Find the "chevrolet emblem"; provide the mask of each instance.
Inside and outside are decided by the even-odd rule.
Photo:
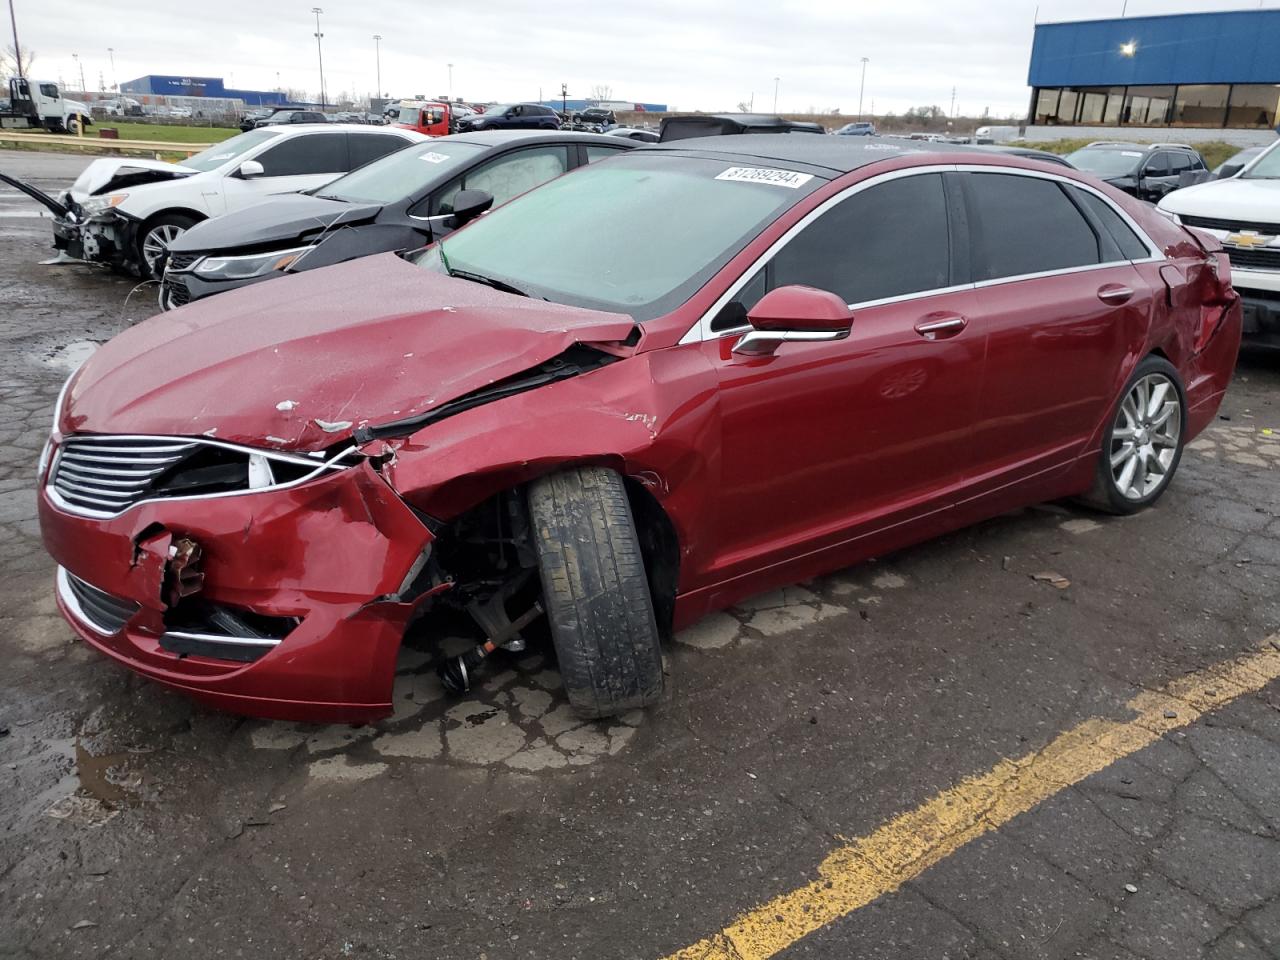
[[[1224,239],[1222,243],[1241,248],[1248,249],[1266,246],[1275,238],[1271,236],[1260,234],[1255,231],[1245,231],[1236,233],[1230,233]]]

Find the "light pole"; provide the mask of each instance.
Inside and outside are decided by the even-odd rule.
[[[773,111],[776,115],[778,107],[778,92],[780,81],[780,77],[775,77],[775,90],[773,106]]]
[[[114,50],[111,46],[107,48],[109,56],[113,82],[111,87],[118,92],[119,89],[117,80],[116,69],[114,63]]]
[[[77,53],[72,53],[73,59],[77,65],[80,77],[80,91],[84,92],[85,88],[85,84],[83,64],[80,61]]]
[[[381,35],[372,35],[375,42],[375,51],[376,69],[377,83],[376,94],[379,99],[383,97],[380,76],[380,47]]]
[[[860,122],[863,118],[863,97],[865,89],[866,68],[870,58],[863,56],[861,60],[862,67],[861,72],[861,79],[859,97],[858,118]]]
[[[9,0],[9,12],[10,12],[17,72],[17,76],[21,81],[24,77],[21,48],[19,44],[13,0]]]
[[[317,47],[320,81],[321,106],[323,111],[327,104],[325,92],[325,88],[322,51],[321,42],[323,35],[320,29],[320,16],[323,12],[322,8],[318,7],[312,7],[311,12],[316,16],[316,27],[315,36],[317,40]]]
[[[448,72],[448,99],[452,102],[452,72],[453,66],[452,62],[447,64]]]

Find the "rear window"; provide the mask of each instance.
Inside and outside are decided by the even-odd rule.
[[[979,281],[1021,276],[1093,264],[1100,262],[1099,242],[1091,226],[1055,181],[1020,175],[976,173],[966,175],[971,224],[977,224],[974,265],[975,279]]]

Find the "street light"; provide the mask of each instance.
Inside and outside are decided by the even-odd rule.
[[[21,47],[19,43],[13,0],[9,0],[9,8],[13,38],[13,45],[16,62],[17,76],[20,81],[25,76],[23,67]]]
[[[322,8],[318,7],[312,7],[311,12],[316,16],[316,27],[315,36],[317,40],[317,47],[320,81],[321,106],[323,111],[327,104],[325,92],[325,88],[321,42],[323,35],[320,29],[320,16],[323,12]]]
[[[113,82],[112,86],[117,92],[119,90],[114,62],[114,49],[111,47],[107,47],[110,61]]]
[[[447,64],[448,72],[448,98],[451,102],[453,98],[452,93],[452,72],[453,66],[452,62]]]
[[[382,99],[382,89],[380,77],[380,47],[381,35],[373,35],[372,38],[375,42],[375,55],[376,63],[377,85],[376,90],[378,99]]]
[[[858,118],[860,122],[863,118],[863,96],[865,87],[866,68],[870,58],[864,56],[861,59],[862,68],[861,73],[861,79],[859,97]]]
[[[778,92],[780,81],[780,77],[775,77],[775,91],[773,107],[773,111],[776,115],[778,107],[777,105],[778,97]]]

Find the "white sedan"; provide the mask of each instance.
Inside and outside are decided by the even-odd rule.
[[[412,130],[359,125],[301,124],[258,128],[216,144],[178,164],[131,158],[104,158],[93,161],[60,200],[66,211],[54,219],[55,247],[75,258],[133,271],[147,279],[158,278],[169,243],[199,221],[245,208],[270,196],[314,189],[357,167],[426,137]]]

